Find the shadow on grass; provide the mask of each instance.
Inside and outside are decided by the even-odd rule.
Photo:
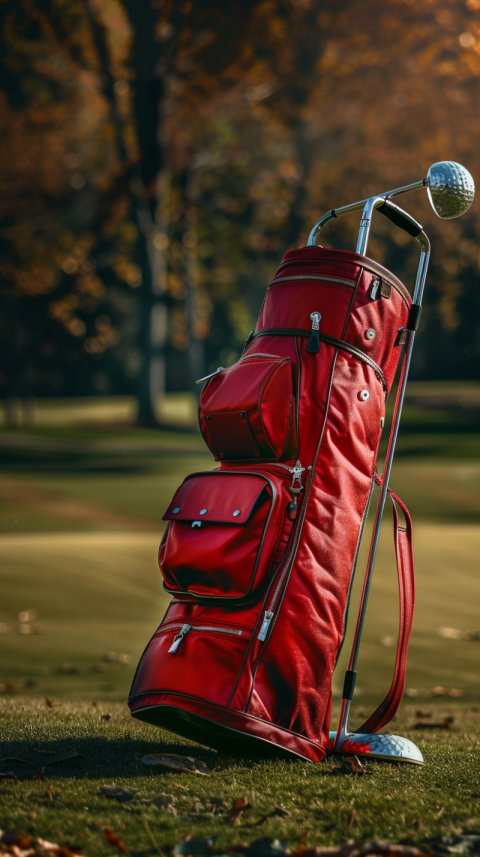
[[[50,755],[63,753],[75,749],[81,754],[80,758],[46,766],[40,776],[49,781],[66,779],[71,780],[140,777],[149,777],[178,775],[179,771],[159,766],[143,765],[141,758],[150,754],[173,754],[193,757],[205,763],[210,771],[219,770],[223,771],[241,768],[255,768],[259,766],[270,766],[278,761],[283,765],[305,765],[301,760],[279,760],[227,755],[192,743],[180,743],[162,732],[157,741],[133,739],[127,736],[117,739],[100,736],[42,741],[0,741],[0,770],[12,772],[22,781],[38,779],[42,761],[18,762],[30,749],[48,751]],[[327,766],[324,772],[329,773]]]

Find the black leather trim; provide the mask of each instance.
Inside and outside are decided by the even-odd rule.
[[[329,345],[349,353],[369,366],[376,374],[381,382],[385,392],[388,392],[386,380],[384,375],[381,369],[375,361],[359,349],[344,340],[335,338],[321,332],[319,332],[319,339]],[[263,336],[299,336],[309,338],[311,334],[310,330],[294,328],[267,328],[254,333],[254,339]]]

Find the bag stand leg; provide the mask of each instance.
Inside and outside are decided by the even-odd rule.
[[[400,736],[369,733],[348,733],[348,719],[356,678],[356,670],[368,599],[383,515],[386,500],[403,405],[415,334],[420,315],[423,294],[430,253],[430,244],[423,230],[416,238],[421,247],[421,251],[413,300],[407,331],[407,337],[391,432],[388,446],[367,567],[349,664],[345,677],[340,718],[337,732],[330,733],[333,754],[353,754],[373,758],[422,764],[424,758],[417,746],[409,740]],[[371,214],[378,201],[374,198],[366,203],[362,224],[367,220],[368,226],[361,225],[357,252],[365,253]]]

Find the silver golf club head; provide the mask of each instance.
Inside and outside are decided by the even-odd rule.
[[[375,759],[416,764],[420,765],[424,763],[424,758],[418,747],[410,740],[397,735],[360,733],[347,733],[343,741],[334,749],[335,755],[353,755]],[[330,732],[330,741],[333,748],[335,742],[336,732]]]
[[[436,214],[443,219],[452,219],[463,215],[470,207],[473,201],[475,193],[475,185],[472,177],[468,170],[457,162],[444,161],[433,164],[429,169],[425,183],[430,202]]]

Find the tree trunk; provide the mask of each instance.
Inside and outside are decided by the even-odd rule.
[[[140,158],[131,180],[131,188],[135,202],[135,217],[138,228],[137,255],[143,281],[140,288],[141,312],[140,346],[142,354],[141,370],[138,387],[138,421],[141,425],[156,426],[159,422],[157,409],[158,403],[165,391],[165,347],[167,336],[167,311],[164,298],[165,285],[161,272],[161,259],[157,258],[162,251],[155,246],[155,236],[160,231],[157,212],[159,175],[163,167],[161,146],[159,140],[160,110],[163,97],[163,84],[159,74],[160,49],[156,34],[156,14],[151,0],[125,0],[133,35],[132,53],[136,77],[133,85],[135,114]]]

